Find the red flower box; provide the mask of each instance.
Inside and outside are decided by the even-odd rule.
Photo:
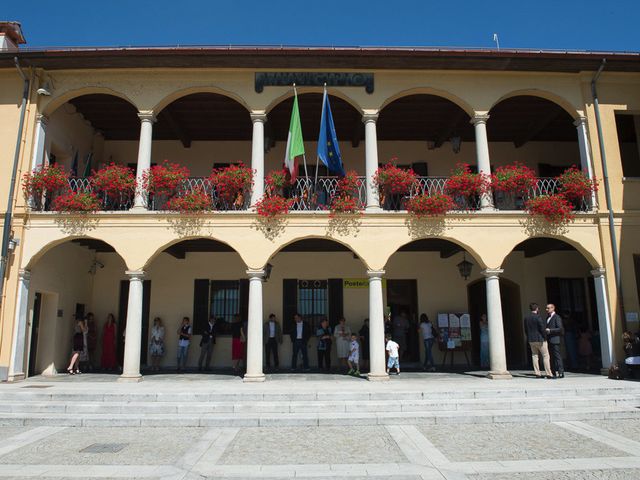
[[[52,210],[63,212],[94,212],[100,209],[100,201],[94,193],[90,192],[69,192],[58,196],[54,200]]]
[[[574,218],[572,205],[563,195],[559,194],[553,195],[543,195],[530,199],[526,202],[525,207],[531,216],[543,217],[547,221],[554,224],[564,224],[569,222]]]
[[[559,190],[562,195],[569,200],[574,202],[591,197],[592,193],[597,191],[597,182],[590,180],[586,174],[573,165],[562,173],[557,179],[559,183]]]
[[[455,203],[449,195],[435,193],[437,194],[429,195],[424,194],[413,197],[407,202],[407,208],[408,212],[418,217],[429,216],[440,216],[444,215],[449,211],[455,208]]]
[[[150,194],[172,196],[176,194],[179,186],[188,178],[190,174],[187,168],[175,163],[170,163],[166,160],[160,165],[154,166],[147,170],[143,174],[143,189]]]
[[[41,198],[45,193],[50,197],[59,192],[67,191],[69,188],[69,175],[60,164],[54,164],[40,167],[24,174],[23,179],[23,192],[26,199],[32,198],[36,207],[40,210],[41,204]]]
[[[167,210],[176,211],[183,213],[198,213],[213,209],[212,208],[212,200],[210,195],[202,188],[196,188],[194,190],[172,198],[167,203]]]
[[[119,199],[124,196],[130,198],[135,194],[136,180],[134,172],[128,167],[112,163],[96,171],[92,171],[91,182],[95,190],[103,193],[112,199]]]
[[[463,163],[459,163],[452,171],[450,176],[447,180],[445,186],[445,191],[453,197],[463,197],[465,198],[481,196],[488,191],[488,182],[485,175],[481,173],[472,173],[469,164]]]
[[[216,189],[218,198],[227,203],[237,203],[239,198],[244,196],[250,191],[253,184],[253,170],[242,163],[238,163],[224,168],[214,170],[209,178]]]
[[[357,214],[361,213],[361,209],[358,198],[350,196],[334,196],[331,201],[330,206],[330,216],[333,217],[339,214]]]
[[[268,195],[274,195],[281,194],[284,188],[289,182],[290,177],[287,169],[283,169],[281,170],[271,171],[265,178],[265,193]]]
[[[287,199],[279,195],[273,195],[269,196],[265,195],[262,199],[257,202],[255,206],[259,216],[266,218],[273,218],[279,215],[287,214],[293,204],[293,199]]]
[[[402,169],[391,163],[389,163],[381,167],[379,167],[374,174],[373,183],[382,195],[387,194],[397,194],[406,195],[410,193],[411,189],[416,181],[417,177],[412,169]]]
[[[527,195],[535,188],[537,181],[536,173],[530,168],[518,162],[511,165],[501,166],[496,168],[495,173],[491,175],[491,188],[496,192],[501,192],[523,196]]]

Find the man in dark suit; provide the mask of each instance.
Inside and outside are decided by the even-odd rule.
[[[294,316],[294,324],[290,333],[290,337],[292,344],[292,359],[291,366],[292,370],[296,370],[298,355],[301,352],[303,360],[303,366],[305,370],[309,370],[307,347],[308,341],[310,337],[310,329],[306,322],[303,321],[300,315],[296,313]]]
[[[205,360],[205,370],[210,370],[210,366],[213,350],[213,346],[215,343],[215,317],[211,316],[203,331],[200,343],[201,351],[198,363],[198,370],[202,371],[203,360]]]
[[[276,318],[275,314],[271,313],[263,326],[263,341],[265,345],[266,365],[267,369],[271,369],[271,357],[273,357],[275,368],[277,371],[279,367],[278,345],[282,344],[282,329]]]
[[[553,360],[553,366],[554,378],[564,378],[564,370],[563,361],[560,350],[561,340],[563,333],[563,326],[561,317],[555,312],[555,305],[550,303],[546,306],[547,315],[545,331],[550,352],[550,354]]]
[[[545,336],[545,325],[539,314],[539,308],[536,302],[529,305],[531,313],[524,320],[526,336],[530,346],[532,357],[533,368],[537,378],[545,378],[541,374],[539,366],[539,355],[542,354],[545,373],[547,378],[552,378],[548,345]]]

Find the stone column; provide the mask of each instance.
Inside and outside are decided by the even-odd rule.
[[[385,357],[384,314],[382,280],[385,271],[368,270],[367,273],[369,277],[369,318],[370,340],[370,372],[367,380],[374,381],[388,380],[389,376],[386,372]]]
[[[578,140],[581,163],[581,169],[588,174],[588,177],[593,180],[594,176],[591,159],[590,151],[590,147],[586,125],[586,117],[581,116],[573,123],[576,127],[577,131]],[[596,206],[596,196],[594,191],[591,200],[593,208]]]
[[[140,372],[140,364],[142,325],[143,295],[143,285],[144,271],[126,271],[126,274],[129,278],[129,285],[127,313],[123,372],[118,381],[138,382],[142,380]]]
[[[136,173],[136,177],[138,185],[134,203],[133,210],[147,210],[147,193],[142,191],[140,187],[142,184],[143,175],[146,170],[150,168],[151,162],[153,124],[156,120],[154,113],[150,112],[141,112],[137,114],[141,121],[141,126],[139,146]]]
[[[475,133],[476,152],[478,172],[488,175],[492,174],[491,173],[489,148],[486,127],[486,123],[489,118],[489,114],[477,114],[469,121],[474,125]],[[486,194],[481,197],[481,210],[493,209],[493,202],[491,194]]]
[[[504,271],[501,269],[487,269],[482,272],[486,279],[487,312],[489,341],[490,363],[490,370],[488,377],[494,379],[512,379],[511,375],[507,368],[504,333],[499,280],[499,275]]]
[[[24,361],[25,359],[25,349],[27,338],[28,304],[30,277],[31,271],[24,269],[20,269],[18,273],[18,288],[12,340],[10,361],[9,365],[8,380],[13,381],[23,380],[26,376]]]
[[[374,111],[371,113],[365,113],[363,116],[363,121],[365,125],[365,170],[366,192],[366,211],[380,211],[381,209],[379,202],[378,190],[373,186],[373,178],[378,167],[378,154],[377,137],[376,122],[378,118],[378,112]]]
[[[44,164],[45,157],[46,135],[46,131],[48,123],[48,117],[41,114],[37,114],[36,117],[35,136],[33,148],[33,152],[31,165],[31,169],[34,170]]]
[[[249,277],[249,298],[248,315],[247,338],[247,369],[243,379],[244,382],[261,382],[265,380],[265,376],[263,372],[263,302],[262,294],[263,280],[265,274],[264,270],[246,270]]]
[[[264,160],[264,125],[267,119],[266,113],[262,112],[251,112],[251,119],[253,124],[252,145],[252,157],[251,166],[254,171],[254,183],[251,198],[251,206],[253,206],[261,199],[264,194],[264,179],[265,175]]]
[[[611,320],[606,287],[605,268],[598,268],[590,271],[594,278],[598,319],[599,325],[602,365],[602,369],[608,369],[614,361],[614,354],[612,342],[612,335]]]

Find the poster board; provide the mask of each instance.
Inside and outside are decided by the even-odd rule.
[[[439,351],[467,351],[471,350],[472,338],[470,317],[468,313],[438,313],[437,320],[437,325],[440,335],[438,341]]]

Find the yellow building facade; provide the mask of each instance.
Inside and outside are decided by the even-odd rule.
[[[0,53],[0,197],[3,214],[8,198],[11,211],[0,322],[0,366],[9,380],[19,380],[54,366],[63,372],[69,359],[75,317],[92,311],[97,321],[97,339],[91,363],[100,366],[102,328],[108,314],[115,315],[119,328],[116,340],[123,380],[138,380],[150,359],[147,352],[150,324],[159,316],[165,325],[164,367],[176,366],[178,324],[185,315],[195,320],[188,366],[197,366],[199,333],[210,314],[226,324],[237,313],[247,325],[246,380],[264,380],[263,321],[273,312],[284,327],[285,339],[280,348],[281,366],[289,366],[292,313],[300,310],[312,324],[325,315],[333,324],[343,315],[354,332],[369,318],[371,379],[385,379],[384,318],[404,310],[409,317],[404,360],[419,363],[425,354],[417,332],[420,313],[436,322],[444,314],[470,313],[472,338],[466,352],[471,363],[479,362],[479,316],[488,314],[491,378],[506,378],[529,361],[522,323],[530,302],[554,303],[573,320],[571,332],[592,334],[595,355],[603,368],[622,355],[620,338],[624,329],[637,329],[640,225],[640,192],[638,148],[640,133],[640,58],[630,54],[380,49],[210,48],[201,49],[6,50]],[[22,194],[22,175],[52,161],[78,173],[113,163],[133,167],[139,179],[148,167],[166,160],[188,167],[192,178],[208,177],[212,169],[242,161],[254,170],[254,191],[241,209],[187,215],[168,211],[139,196],[133,202],[86,215],[36,209]],[[569,224],[559,227],[533,221],[519,204],[505,205],[498,196],[486,195],[478,205],[434,218],[415,218],[400,205],[383,203],[371,182],[374,171],[394,158],[398,165],[413,166],[425,189],[442,184],[458,163],[466,163],[485,173],[518,160],[542,177],[552,177],[574,164],[600,183],[597,193]],[[323,86],[326,82],[345,168],[362,177],[362,215],[333,217],[322,205],[308,205],[298,197],[292,211],[272,222],[259,218],[253,205],[264,195],[264,175],[282,168],[295,81],[297,85],[308,174],[301,167],[297,186],[310,181],[329,196],[337,179],[315,165]],[[226,326],[220,329],[213,355],[213,366],[231,366],[231,341]],[[604,57],[607,64],[595,83],[599,104],[599,124],[591,85]],[[462,261],[473,264],[467,279],[458,270]],[[312,366],[315,362],[316,339],[308,344]],[[14,158],[17,162],[13,196],[10,189]],[[448,346],[436,350],[439,364]],[[466,362],[463,355],[455,355],[455,364]],[[569,345],[566,361],[575,360]]]

